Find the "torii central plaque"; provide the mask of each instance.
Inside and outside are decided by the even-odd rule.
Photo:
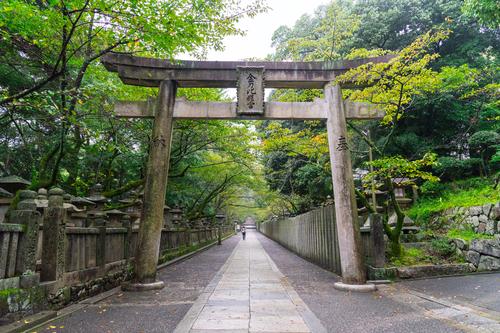
[[[237,87],[237,106],[236,111],[237,115],[263,115],[265,107],[264,106],[264,67],[247,67],[239,66],[237,69],[238,76]]]

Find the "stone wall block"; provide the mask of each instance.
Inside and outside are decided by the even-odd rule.
[[[469,214],[472,216],[477,216],[481,214],[482,214],[483,211],[482,206],[474,206],[469,208]]]
[[[456,238],[457,239],[453,239],[453,241],[456,246],[459,250],[468,250],[468,243],[462,239]]]
[[[470,250],[465,253],[466,260],[472,264],[477,267],[478,266],[481,255],[478,252]]]
[[[485,217],[488,217],[490,213],[491,209],[493,205],[491,204],[486,204],[482,206],[483,214],[487,216]]]
[[[494,239],[476,239],[471,242],[471,250],[478,252],[483,255],[491,256],[495,257],[500,258],[500,246],[498,240]]]
[[[472,216],[471,219],[471,224],[475,227],[477,228],[479,225],[479,220],[478,216]]]
[[[482,255],[480,259],[478,267],[478,271],[483,271],[500,270],[500,258],[489,256]]]
[[[493,206],[490,212],[489,218],[496,221],[500,220],[500,202]]]
[[[486,224],[486,228],[485,233],[491,235],[495,235],[493,234],[497,233],[497,221],[492,220],[488,220],[488,221]]]

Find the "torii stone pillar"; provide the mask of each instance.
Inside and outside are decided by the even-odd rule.
[[[148,159],[144,192],[143,211],[140,224],[135,257],[134,279],[131,283],[123,284],[123,290],[143,290],[160,289],[164,287],[164,282],[156,280],[161,234],[163,223],[163,214],[168,176],[171,144],[173,128],[173,115],[176,91],[176,83],[171,80],[161,81],[159,92],[156,115],[154,119],[153,134]]]
[[[366,284],[366,274],[360,236],[352,170],[351,155],[347,143],[346,115],[340,86],[330,82],[324,87],[325,99],[328,105],[327,122],[327,128],[335,204],[335,214],[338,236],[342,276],[342,282],[334,284],[336,288],[341,290],[364,291],[373,291],[377,289],[374,284]]]

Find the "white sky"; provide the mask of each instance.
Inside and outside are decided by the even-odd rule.
[[[239,22],[238,27],[247,33],[243,36],[236,36],[226,37],[224,41],[225,48],[224,51],[209,51],[206,60],[221,61],[236,61],[251,58],[255,58],[262,59],[274,51],[271,45],[273,32],[282,25],[292,27],[299,18],[304,14],[312,14],[318,6],[329,3],[331,0],[266,0],[269,11],[259,14],[253,18],[245,18]],[[226,95],[234,100],[236,99],[236,89],[225,89]],[[180,59],[188,59],[191,57],[182,55],[181,54]],[[247,3],[252,0],[243,0],[242,3]],[[266,90],[266,98],[269,94],[269,90]]]
[[[239,27],[247,32],[245,36],[229,37],[225,38],[225,50],[221,52],[213,51],[209,52],[207,60],[233,61],[249,58],[263,58],[274,51],[271,47],[271,38],[275,30],[282,25],[293,26],[297,19],[305,13],[312,14],[318,6],[329,2],[329,0],[266,0],[267,4],[270,8],[266,13],[262,13],[251,19],[245,19],[239,22]],[[243,0],[244,4],[250,0]]]

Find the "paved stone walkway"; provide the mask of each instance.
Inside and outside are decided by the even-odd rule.
[[[415,333],[500,332],[499,283],[500,273],[411,281],[380,287],[378,292],[365,294],[342,292],[334,289],[333,284],[339,277],[297,256],[275,242],[256,232],[249,231],[244,242],[237,236],[224,240],[222,246],[215,246],[184,261],[160,270],[159,277],[167,285],[163,290],[143,292],[119,292],[94,304],[87,305],[34,331],[38,332],[77,333],[95,332],[100,333],[162,333],[175,331],[179,333],[280,332],[306,332]]]
[[[325,331],[318,320],[307,307],[292,287],[286,283],[286,280],[263,248],[254,232],[248,232],[246,240],[239,243],[231,256],[221,270],[219,276],[215,278],[198,299],[175,330],[179,333],[242,332],[320,332]]]

